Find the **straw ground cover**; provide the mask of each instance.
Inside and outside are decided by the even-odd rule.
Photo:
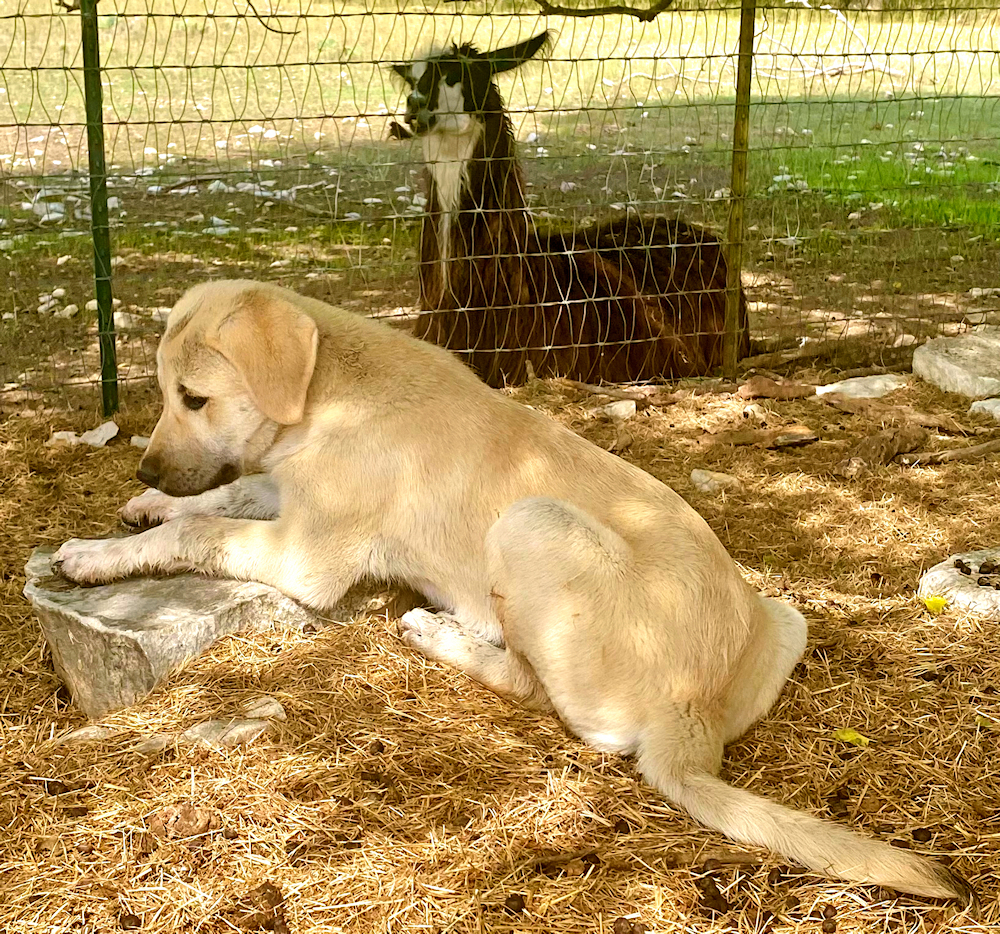
[[[728,751],[724,771],[730,781],[951,862],[978,886],[984,906],[980,925],[949,908],[798,874],[764,852],[745,850],[694,824],[640,781],[630,760],[594,752],[566,734],[556,721],[520,711],[459,675],[418,659],[399,644],[380,589],[359,590],[346,609],[308,632],[227,637],[138,706],[100,721],[115,732],[100,742],[64,746],[59,738],[84,723],[59,687],[30,609],[20,596],[24,560],[35,545],[115,531],[115,507],[140,487],[131,478],[139,454],[124,439],[153,425],[157,406],[135,399],[119,417],[123,438],[100,450],[44,446],[52,429],[90,427],[97,416],[90,410],[7,419],[0,428],[0,517],[6,536],[0,618],[0,929],[13,932],[289,930],[299,932],[626,932],[634,922],[656,931],[819,931],[824,919],[839,932],[988,931],[997,925],[1000,872],[996,623],[927,612],[913,595],[920,569],[955,551],[997,544],[1000,462],[994,460],[907,471],[893,466],[852,482],[832,478],[831,468],[878,423],[809,401],[770,404],[773,419],[799,419],[821,434],[818,444],[783,452],[699,446],[702,433],[742,423],[742,404],[730,395],[708,395],[640,413],[625,424],[632,440],[624,456],[672,485],[706,517],[755,586],[798,605],[811,621],[810,647],[772,714]],[[181,746],[147,757],[130,749],[154,731],[177,732],[212,717],[235,715],[243,701],[263,693],[279,699],[289,715],[276,734],[223,753]],[[619,436],[614,424],[594,414],[595,400],[556,381],[520,389],[515,395],[604,446]],[[965,402],[917,384],[892,399],[953,416],[991,438],[997,431],[964,415]],[[730,472],[742,485],[720,497],[696,492],[687,476],[695,465]],[[871,741],[866,747],[843,740],[849,729]]]

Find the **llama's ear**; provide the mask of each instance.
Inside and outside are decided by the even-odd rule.
[[[391,65],[392,71],[406,82],[412,85],[411,68],[409,64],[394,64]]]
[[[487,53],[483,56],[490,64],[493,73],[501,73],[518,67],[533,57],[550,41],[551,35],[548,30],[538,35],[515,45],[500,49]]]

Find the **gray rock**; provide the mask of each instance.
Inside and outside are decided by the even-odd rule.
[[[932,339],[916,349],[913,359],[913,373],[947,391],[959,393],[974,398],[980,398],[1000,395],[1000,326],[984,325],[957,336]]]
[[[25,596],[32,602],[52,655],[56,670],[71,692],[75,703],[91,718],[131,705],[145,697],[176,668],[200,653],[225,634],[243,630],[259,631],[282,627],[300,628],[314,618],[309,612],[274,589],[261,584],[211,579],[189,574],[160,579],[136,579],[98,587],[81,588],[54,574],[51,565],[52,548],[36,548],[26,566]]]
[[[980,413],[989,415],[1000,422],[1000,398],[989,398],[980,400],[973,402],[968,410],[970,414]]]
[[[817,395],[835,393],[854,398],[878,398],[905,387],[908,381],[906,377],[898,374],[884,374],[864,377],[857,377],[818,387],[816,391]]]
[[[921,576],[917,592],[919,598],[925,601],[934,598],[945,598],[948,607],[1000,622],[1000,590],[996,590],[993,584],[1000,583],[1000,574],[989,573],[985,576],[981,572],[982,563],[987,561],[1000,565],[1000,547],[972,552],[952,555],[946,560],[932,567]],[[956,566],[956,560],[962,560],[970,570],[971,574],[963,574]],[[979,582],[982,577],[987,586],[980,586]]]

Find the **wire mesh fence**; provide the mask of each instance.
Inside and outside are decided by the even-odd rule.
[[[551,28],[555,40],[542,58],[498,78],[524,170],[524,199],[539,230],[585,230],[619,213],[689,220],[724,237],[729,213],[739,3],[680,2],[648,23],[630,16],[544,17],[533,2],[395,4],[346,0],[272,0],[271,4],[198,0],[101,0],[98,11],[119,374],[127,395],[146,391],[165,312],[188,284],[213,276],[260,278],[406,326],[418,312],[420,234],[427,203],[420,141],[392,139],[391,124],[402,117],[407,92],[389,67],[455,40],[494,50]],[[964,5],[818,8],[799,0],[757,8],[742,276],[748,300],[753,360],[779,363],[823,352],[842,365],[890,362],[932,334],[999,319],[1000,70],[992,36],[1000,25],[997,3],[977,0]],[[100,377],[93,278],[90,205],[79,13],[42,0],[14,0],[0,11],[0,270],[8,287],[1,296],[0,405],[14,411],[55,404],[91,405]]]

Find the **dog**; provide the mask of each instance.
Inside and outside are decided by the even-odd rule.
[[[635,755],[647,782],[702,823],[742,843],[763,846],[824,875],[925,896],[973,901],[970,885],[939,863],[729,786],[718,777],[723,749],[769,711],[805,649],[808,625],[799,611],[754,593],[706,522],[669,487],[548,418],[488,387],[447,351],[380,324],[275,286],[248,281],[221,281],[192,287],[171,311],[156,357],[164,407],[137,473],[150,488],[120,510],[125,524],[153,527],[127,539],[67,541],[53,559],[65,577],[81,584],[187,571],[268,584],[312,609],[329,608],[359,579],[402,582],[441,610],[412,609],[400,621],[402,641],[428,658],[456,667],[502,696],[560,717],[571,731],[601,750]]]

